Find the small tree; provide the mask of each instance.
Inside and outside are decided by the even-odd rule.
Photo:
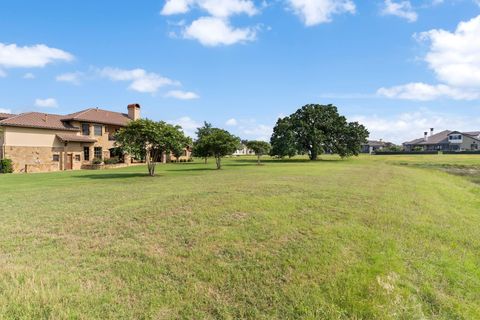
[[[130,154],[146,160],[149,175],[154,176],[157,163],[163,152],[171,152],[178,144],[182,144],[186,139],[182,131],[180,126],[174,126],[161,121],[157,122],[146,119],[140,119],[129,123],[126,127],[120,130],[116,135],[116,141],[117,145]]]
[[[176,160],[176,162],[179,162],[179,158],[184,154],[185,149],[189,147],[191,144],[192,143],[191,138],[184,136],[183,137],[179,137],[176,141],[178,142],[173,145],[172,144],[172,149],[171,151],[174,156],[175,156]]]
[[[209,154],[211,154],[215,157],[217,169],[221,169],[221,158],[230,155],[236,151],[240,143],[240,139],[238,137],[234,136],[227,131],[222,129],[216,128],[211,128],[211,132],[204,139],[205,147]]]
[[[247,148],[248,148],[254,151],[257,157],[257,165],[260,165],[260,157],[266,154],[269,154],[271,147],[271,146],[268,142],[262,141],[248,141],[246,144]]]
[[[212,131],[212,126],[210,123],[204,122],[204,126],[197,129],[196,136],[197,134],[197,140],[194,142],[193,147],[193,156],[197,157],[204,158],[205,162],[206,165],[207,163],[208,157],[213,156],[210,151],[207,144],[206,143],[206,138]]]

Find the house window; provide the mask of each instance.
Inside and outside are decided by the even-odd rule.
[[[79,155],[75,155],[75,161],[79,162],[80,160],[81,162],[81,156]]]
[[[58,154],[54,154],[53,157],[52,161],[53,160],[55,162],[59,162],[60,160],[60,156]]]
[[[103,126],[101,125],[94,125],[94,135],[97,136],[102,136],[102,134]]]
[[[90,134],[90,125],[88,124],[82,124],[82,135],[87,136],[91,135]]]
[[[85,161],[89,161],[90,159],[90,148],[88,147],[84,147],[84,159]]]
[[[103,159],[102,154],[102,148],[100,147],[95,147],[94,150],[94,157],[98,159]]]

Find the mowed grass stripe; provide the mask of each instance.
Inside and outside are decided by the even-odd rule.
[[[343,161],[324,157],[328,161],[309,162],[297,161],[291,162],[269,161],[258,167],[249,158],[227,160],[223,171],[210,170],[214,164],[184,164],[161,166],[158,178],[145,177],[143,167],[97,172],[92,171],[0,177],[2,205],[0,209],[0,315],[5,318],[241,318],[412,319],[429,318],[442,319],[479,317],[480,288],[478,227],[480,222],[479,212],[478,187],[465,179],[437,171],[393,165],[393,158],[366,157]]]

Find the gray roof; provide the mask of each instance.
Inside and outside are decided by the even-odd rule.
[[[385,146],[393,144],[394,143],[384,141],[374,140],[367,140],[367,143],[366,143],[362,145],[374,146],[378,147]]]
[[[467,135],[477,140],[478,140],[478,136],[480,135],[480,131],[466,132],[446,130],[445,130],[431,136],[427,136],[427,140],[425,142],[424,138],[421,138],[406,142],[402,143],[405,145],[419,145],[442,144],[448,144],[449,142],[448,136],[452,133],[456,132],[459,133]]]

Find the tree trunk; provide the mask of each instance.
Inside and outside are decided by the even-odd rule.
[[[149,176],[155,176],[156,163],[156,159],[158,155],[158,154],[157,150],[154,150],[152,155],[152,151],[148,151],[146,156],[146,160],[149,174]]]
[[[310,151],[310,155],[309,153],[310,160],[317,160],[318,158],[318,151],[316,147],[314,145]]]
[[[216,157],[216,160],[217,170],[221,169],[221,157]]]
[[[207,164],[208,157],[206,157],[204,158],[205,164]]]
[[[260,155],[258,155],[257,158],[257,165],[260,165]]]

